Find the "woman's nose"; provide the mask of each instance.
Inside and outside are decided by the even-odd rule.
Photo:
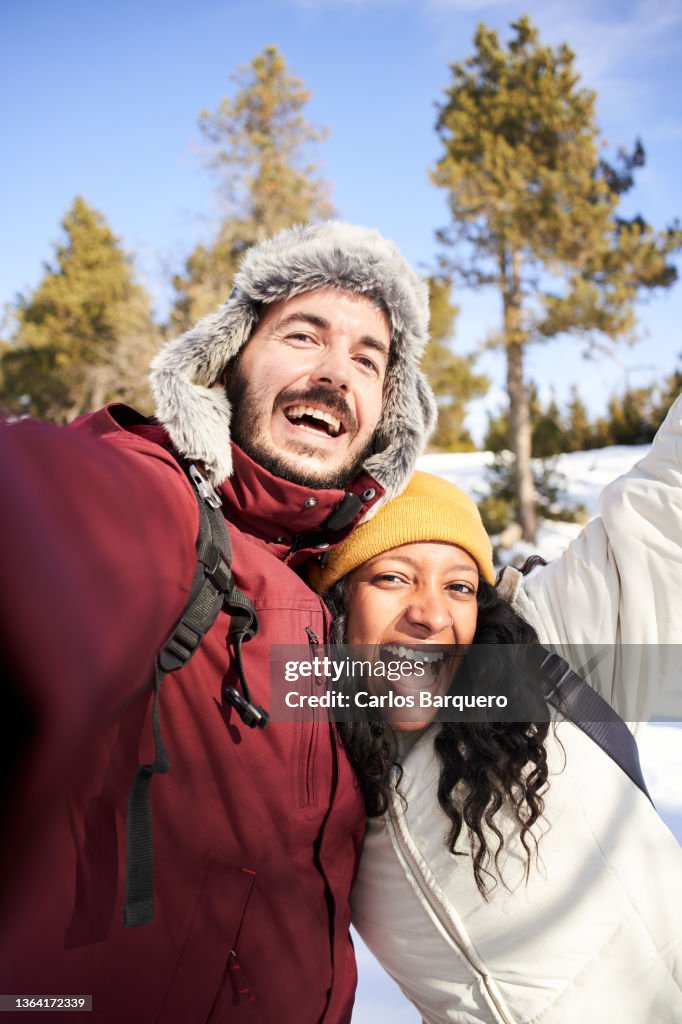
[[[422,592],[414,597],[409,603],[405,612],[406,617],[411,626],[418,628],[421,636],[436,636],[454,625],[446,595],[442,593],[426,593]]]

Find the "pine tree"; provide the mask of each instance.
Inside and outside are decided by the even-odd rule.
[[[660,391],[660,396],[656,404],[655,411],[655,419],[657,426],[662,423],[670,407],[675,400],[682,392],[682,365],[668,377],[664,381]],[[682,354],[680,354],[680,359],[682,359]]]
[[[568,404],[566,438],[567,444],[566,451],[583,451],[594,447],[594,431],[586,408],[578,393],[577,387],[573,385],[570,392],[570,399]]]
[[[199,128],[207,146],[207,164],[217,177],[218,191],[227,212],[211,244],[198,246],[187,259],[184,271],[173,279],[176,297],[170,323],[174,331],[187,329],[194,321],[225,301],[242,252],[251,245],[286,227],[332,216],[327,184],[319,178],[317,166],[306,158],[311,147],[323,140],[327,132],[310,124],[302,114],[311,95],[301,80],[289,74],[284,57],[276,46],[268,46],[248,64],[230,77],[236,88],[232,97],[223,97],[214,113],[204,110],[199,114]]]
[[[473,372],[474,356],[458,356],[451,350],[450,341],[454,332],[454,324],[458,310],[450,301],[452,282],[448,277],[430,276],[427,281],[430,305],[430,339],[423,357],[422,368],[428,378],[438,402],[438,422],[431,443],[434,448],[447,451],[471,451],[476,449],[470,434],[464,424],[468,402],[485,394],[489,385],[487,377]]]
[[[542,45],[530,20],[525,16],[512,25],[514,35],[506,50],[500,44],[497,33],[482,25],[476,31],[474,56],[451,66],[452,80],[436,124],[444,151],[432,174],[435,184],[447,190],[453,224],[438,234],[442,242],[458,247],[448,265],[472,287],[494,286],[501,297],[503,326],[500,338],[506,350],[510,424],[520,522],[525,540],[535,539],[536,519],[531,464],[531,426],[524,360],[526,345],[570,330],[587,339],[604,336],[611,340],[631,336],[635,326],[633,303],[642,288],[668,287],[677,277],[668,257],[682,246],[682,233],[675,227],[656,233],[640,216],[627,221],[616,215],[619,198],[630,187],[634,170],[644,160],[641,147],[613,168],[600,158],[601,145],[594,115],[594,93],[580,87],[573,53],[565,44],[555,49]]]
[[[554,397],[545,407],[541,403],[536,385],[531,381],[528,386],[528,404],[531,432],[531,445],[532,457],[545,458],[568,450],[563,418]],[[487,427],[483,445],[484,449],[497,453],[511,451],[512,443],[510,423],[508,410],[503,410],[494,415],[489,414]]]
[[[13,311],[16,325],[12,338],[2,354],[0,366],[0,402],[9,410],[64,422],[113,398],[144,406],[149,402],[146,386],[146,369],[158,343],[158,332],[152,320],[149,301],[143,289],[134,282],[130,261],[102,214],[78,196],[62,222],[65,240],[56,246],[54,266],[46,265],[42,280],[31,294],[19,297]]]
[[[608,403],[608,427],[610,444],[621,445],[637,445],[651,443],[659,424],[654,422],[654,413],[650,388],[630,388],[619,396],[613,395]]]
[[[488,413],[487,425],[485,434],[483,440],[483,450],[492,452],[497,454],[503,451],[510,451],[510,445],[509,417],[507,410],[501,410],[494,414]]]
[[[562,423],[560,411],[555,399],[553,397],[546,407],[540,410],[532,428],[532,456],[539,458],[547,458],[558,454],[566,450],[566,439]]]
[[[238,268],[240,256],[252,241],[247,241],[250,232],[235,219],[229,219],[221,225],[212,243],[197,245],[186,260],[183,273],[175,275],[172,280],[175,296],[169,324],[170,333],[180,333],[190,328],[198,319],[212,312],[228,298],[230,284]]]

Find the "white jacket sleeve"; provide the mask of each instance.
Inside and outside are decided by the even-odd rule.
[[[610,703],[622,717],[633,724],[657,715],[682,718],[682,394],[673,404],[648,453],[629,472],[606,487],[600,498],[601,516],[590,522],[559,559],[526,578],[513,598],[515,609],[536,628],[541,641],[560,651]],[[597,668],[585,671],[585,665],[599,660]]]

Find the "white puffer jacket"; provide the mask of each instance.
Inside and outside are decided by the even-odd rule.
[[[501,818],[506,841],[500,863],[502,879],[486,902],[476,888],[469,855],[453,858],[443,844],[449,824],[435,797],[439,769],[433,750],[434,729],[426,730],[412,746],[405,736],[400,787],[408,806],[395,793],[385,818],[370,820],[359,874],[353,894],[354,923],[364,940],[428,1022],[507,1024],[589,1024],[611,1020],[624,1024],[680,1024],[682,1020],[682,851],[647,799],[604,752],[572,723],[560,722],[547,738],[550,775],[537,862],[525,882],[525,861],[511,817]],[[520,589],[519,573],[507,572],[503,581],[519,613],[536,627],[541,640],[561,650],[575,664],[579,645],[610,645],[590,681],[622,716],[631,723],[643,721],[652,713],[679,713],[682,684],[682,397],[674,404],[650,451],[631,472],[604,489],[599,519],[590,523],[561,559],[529,577]]]

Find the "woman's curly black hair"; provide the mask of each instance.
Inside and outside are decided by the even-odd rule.
[[[445,841],[452,855],[467,855],[456,847],[461,834],[467,835],[476,885],[485,899],[501,878],[498,861],[505,840],[495,816],[504,808],[513,816],[526,857],[526,879],[530,871],[533,853],[537,853],[537,841],[530,830],[544,812],[543,796],[549,783],[545,741],[549,728],[547,720],[534,722],[472,723],[441,721],[433,745],[441,766],[436,798],[451,823]],[[390,726],[379,721],[339,722],[339,732],[365,798],[368,817],[378,817],[387,811],[397,748]],[[474,644],[503,645],[537,644],[537,633],[491,585],[481,579],[477,593],[478,615]],[[536,673],[530,670],[527,659],[516,657],[507,649],[507,655],[487,657],[485,670],[498,672],[497,681],[504,688],[506,680],[533,692],[539,708],[544,706]],[[347,578],[338,581],[324,597],[334,617],[332,642],[343,643],[346,621]],[[532,558],[521,570],[527,572],[542,560]],[[491,844],[490,833],[496,838]]]

